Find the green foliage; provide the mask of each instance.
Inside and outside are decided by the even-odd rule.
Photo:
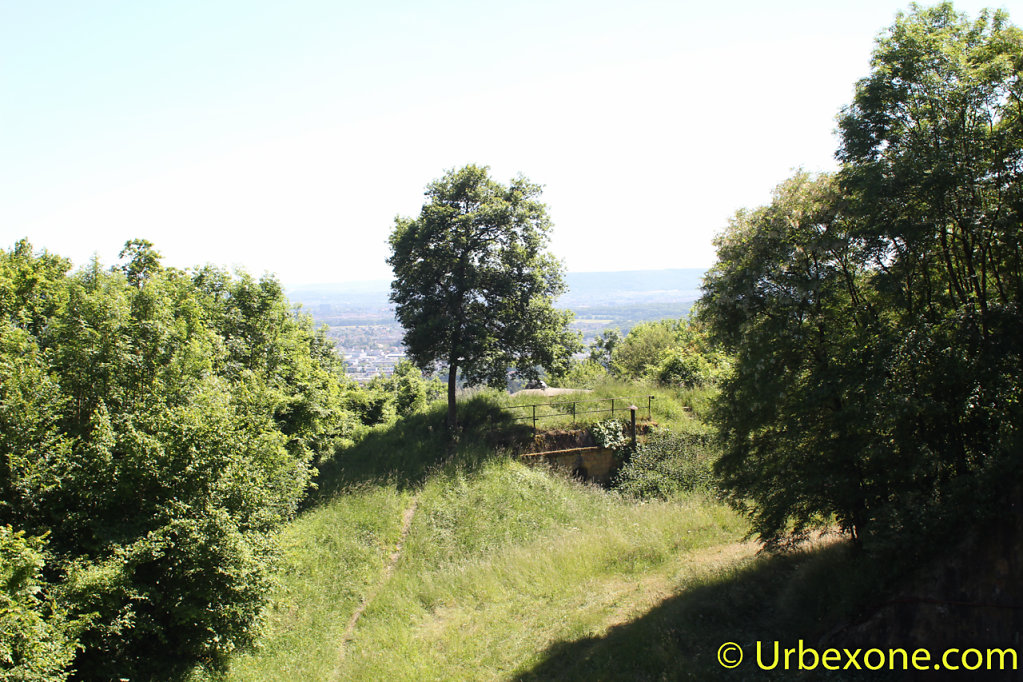
[[[710,431],[705,428],[697,428],[684,431],[658,430],[651,434],[645,442],[641,444],[619,471],[613,484],[616,489],[625,495],[642,499],[673,499],[681,494],[699,490],[708,491],[714,488],[713,464],[718,454]]]
[[[679,349],[671,349],[662,355],[661,360],[655,371],[658,382],[663,385],[676,386],[681,388],[690,389],[710,382],[714,374],[714,367],[702,354],[689,352]]]
[[[379,386],[370,386],[348,392],[345,399],[345,407],[353,413],[363,425],[370,426],[389,423],[394,420],[397,415],[395,407],[395,398],[393,394],[385,392]]]
[[[608,419],[590,425],[590,431],[597,445],[602,448],[613,450],[620,450],[626,447],[630,441],[630,437],[626,435],[627,424],[623,420],[615,419]]]
[[[610,354],[610,366],[616,376],[631,380],[649,380],[667,386],[683,389],[690,389],[714,383],[727,372],[729,361],[726,355],[712,343],[699,320],[692,317],[675,320],[669,319],[639,324],[623,339],[616,341]]]
[[[377,376],[369,382],[368,388],[388,394],[393,399],[395,413],[400,416],[406,416],[422,410],[431,402],[439,398],[443,392],[443,385],[438,378],[432,376],[428,379],[423,377],[423,372],[410,361],[403,360],[396,364],[390,376]]]
[[[68,622],[64,613],[48,595],[42,574],[45,563],[43,556],[43,539],[26,537],[24,531],[14,531],[10,525],[0,525],[0,677],[6,680],[65,680],[75,647],[74,625]]]
[[[311,477],[311,465],[350,439],[358,420],[343,404],[353,385],[323,333],[314,331],[308,318],[295,316],[275,279],[234,276],[209,267],[190,273],[162,267],[152,244],[134,239],[121,254],[129,262],[106,272],[97,264],[69,276],[67,262],[44,253],[36,256],[25,241],[0,256],[0,522],[48,539],[53,598],[79,623],[81,648],[73,664],[77,675],[90,679],[165,675],[197,658],[213,661],[253,638],[265,600],[275,555],[273,534],[294,513]]]
[[[1000,13],[985,13],[972,23],[945,4],[904,15],[878,40],[870,75],[858,83],[855,99],[840,118],[842,167],[836,177],[799,174],[780,186],[770,206],[739,213],[717,243],[719,262],[707,277],[700,316],[736,361],[723,385],[716,420],[726,446],[717,468],[736,503],[750,512],[760,538],[774,543],[835,519],[857,539],[903,546],[910,537],[926,538],[995,511],[1009,484],[1019,477],[1021,393],[1023,250],[1023,180],[1019,154],[1023,142],[1018,71],[1023,61],[1023,34]]]
[[[135,287],[140,287],[162,269],[159,252],[155,250],[152,243],[144,239],[132,239],[127,242],[119,254],[119,258],[128,260],[121,268],[129,284]]]
[[[647,377],[659,363],[664,353],[669,352],[676,344],[679,321],[667,319],[654,322],[642,323],[632,328],[623,340],[616,344],[611,355],[611,368],[617,377],[635,380]]]
[[[590,346],[590,351],[589,360],[600,365],[606,370],[610,370],[613,356],[615,350],[622,341],[622,336],[619,328],[610,328],[604,330],[603,334],[598,334]]]
[[[390,240],[392,253],[388,261],[394,271],[391,293],[398,319],[405,330],[404,341],[409,357],[423,370],[440,362],[448,365],[448,426],[455,426],[455,388],[459,372],[469,384],[505,387],[509,367],[516,366],[519,376],[537,378],[541,367],[554,375],[566,371],[571,354],[580,347],[578,335],[568,330],[571,313],[554,309],[553,302],[564,290],[562,265],[545,250],[551,225],[544,205],[539,200],[541,188],[520,176],[505,186],[489,178],[488,168],[472,165],[450,171],[427,187],[427,201],[417,219],[397,218]]]
[[[557,377],[551,377],[550,384],[555,387],[583,389],[592,389],[611,378],[603,365],[590,359],[586,359],[578,362],[573,362],[566,373]]]

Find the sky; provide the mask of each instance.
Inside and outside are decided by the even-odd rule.
[[[401,1],[116,0],[0,0],[0,248],[9,249],[21,238],[83,266],[95,254],[104,265],[114,265],[125,241],[148,238],[171,266],[215,265],[277,275],[287,285],[389,279],[387,239],[397,216],[418,216],[427,183],[468,162],[487,166],[501,183],[521,174],[541,185],[554,225],[549,249],[573,272],[710,267],[715,259],[712,241],[738,209],[768,203],[773,189],[800,167],[813,172],[834,170],[836,114],[851,100],[857,80],[867,75],[874,39],[909,3],[876,0],[690,2],[686,0]],[[1007,8],[1004,3],[956,2],[972,18],[984,7]]]

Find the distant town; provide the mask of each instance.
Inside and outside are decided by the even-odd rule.
[[[388,281],[377,281],[305,286],[289,289],[289,297],[311,315],[317,326],[326,325],[331,338],[344,358],[349,375],[362,383],[378,375],[389,375],[397,363],[405,357],[401,327],[388,300]],[[569,290],[558,302],[559,306],[572,310],[577,314],[572,327],[581,332],[585,343],[589,344],[598,333],[615,326],[624,333],[634,325],[647,321],[686,316],[699,294],[699,285],[705,271],[701,269],[664,270],[587,273],[568,273]]]

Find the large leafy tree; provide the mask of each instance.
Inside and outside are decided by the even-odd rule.
[[[798,538],[809,526],[833,516],[857,538],[864,528],[864,465],[862,435],[871,418],[861,407],[872,388],[866,383],[876,375],[866,370],[855,350],[868,345],[844,278],[851,259],[832,177],[813,178],[802,172],[779,187],[770,206],[739,213],[716,243],[719,261],[707,276],[699,312],[718,341],[734,356],[733,371],[725,379],[714,417],[726,447],[716,467],[734,502],[752,516],[754,530],[769,544],[783,540],[789,530]]]
[[[717,467],[738,504],[748,506],[762,539],[773,541],[835,517],[857,538],[903,540],[922,531],[946,530],[974,514],[994,510],[1018,476],[1022,418],[1020,365],[1023,352],[1023,91],[1023,34],[1001,13],[983,13],[974,22],[945,4],[901,15],[878,39],[869,76],[857,83],[855,99],[840,116],[842,166],[836,176],[813,179],[802,173],[783,185],[770,206],[740,213],[718,243],[719,262],[707,277],[701,313],[717,337],[737,355],[733,374],[725,383],[717,419],[727,447]]]
[[[233,276],[209,266],[190,273],[160,266],[159,254],[148,241],[132,240],[121,254],[126,263],[106,271],[96,262],[74,274],[66,260],[45,252],[36,254],[26,240],[0,255],[0,565],[10,558],[11,571],[0,570],[0,612],[11,612],[12,637],[0,637],[0,679],[72,664],[81,679],[164,678],[199,659],[213,661],[252,639],[266,600],[276,557],[275,532],[295,511],[311,476],[311,463],[330,454],[349,435],[355,419],[343,406],[352,385],[327,339],[292,309],[274,277]]]
[[[423,369],[439,362],[448,366],[448,425],[456,425],[456,384],[459,373],[470,383],[505,387],[509,367],[514,366],[523,376],[536,377],[540,367],[552,372],[564,371],[571,354],[581,346],[577,335],[567,329],[572,313],[554,309],[554,299],[565,290],[561,264],[545,250],[551,226],[545,206],[539,199],[542,189],[521,176],[504,185],[489,178],[488,168],[472,165],[450,171],[427,186],[425,203],[418,218],[397,218],[390,240],[392,254],[388,261],[395,272],[390,295],[399,321],[405,329],[404,342],[410,357]]]

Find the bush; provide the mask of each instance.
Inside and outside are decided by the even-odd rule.
[[[366,387],[353,390],[348,393],[345,399],[345,407],[353,412],[363,425],[370,426],[390,423],[397,415],[394,396],[377,388]]]
[[[626,495],[644,499],[669,499],[682,493],[698,490],[711,490],[714,484],[712,468],[717,455],[710,433],[705,431],[689,432],[660,431],[653,433],[645,443],[641,444],[619,471],[612,486]]]
[[[580,362],[574,362],[564,375],[550,378],[551,386],[562,388],[592,389],[609,378],[609,374],[603,365],[592,359],[587,359]]]
[[[640,379],[646,376],[658,363],[663,354],[678,345],[678,332],[680,321],[667,319],[654,322],[645,322],[635,326],[615,347],[611,355],[611,367],[616,376],[626,379]]]
[[[712,369],[709,362],[700,354],[687,352],[679,349],[673,349],[664,355],[656,370],[657,381],[663,385],[691,389],[705,384],[710,380]]]
[[[10,525],[0,525],[0,678],[7,680],[65,680],[69,673],[68,667],[73,657],[76,643],[64,613],[53,600],[47,598],[47,588],[41,577],[44,566],[42,538],[27,538],[23,531],[14,531]]]
[[[352,385],[327,338],[291,309],[276,279],[232,276],[210,267],[191,273],[162,268],[150,244],[135,240],[126,247],[129,263],[109,271],[96,264],[69,276],[70,263],[47,254],[35,255],[27,241],[0,255],[0,524],[48,538],[50,586],[38,582],[40,545],[6,531],[8,551],[0,571],[9,571],[1,616],[13,618],[2,633],[23,631],[0,651],[8,664],[56,670],[75,650],[62,642],[60,610],[32,596],[51,592],[76,624],[81,649],[72,664],[76,675],[86,679],[163,676],[200,658],[211,662],[252,638],[266,599],[275,550],[268,538],[293,514],[310,481],[311,465],[351,435],[357,421],[341,401]]]
[[[602,448],[619,451],[624,449],[630,443],[630,438],[626,434],[626,424],[623,420],[615,419],[608,419],[591,425],[591,432],[597,445]]]
[[[81,610],[96,614],[81,637],[85,650],[79,660],[79,670],[89,679],[115,679],[127,676],[156,679],[170,677],[198,660],[217,665],[229,652],[252,641],[260,625],[263,599],[271,584],[270,570],[274,563],[274,545],[260,532],[243,533],[225,511],[216,509],[177,517],[99,563],[80,562],[73,566],[64,589],[65,596]],[[160,654],[167,651],[175,652],[173,659]]]
[[[422,410],[431,402],[443,395],[444,387],[441,381],[436,377],[424,378],[423,372],[410,361],[402,360],[396,364],[390,376],[376,376],[368,383],[368,388],[388,395],[393,399],[395,413],[399,416],[406,416]]]

